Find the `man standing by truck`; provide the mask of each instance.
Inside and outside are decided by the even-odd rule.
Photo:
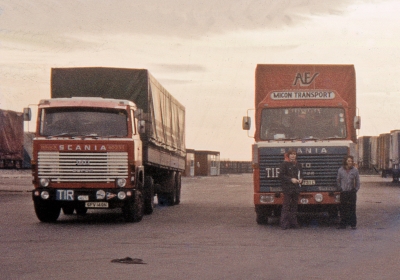
[[[285,154],[285,160],[280,167],[279,176],[282,182],[282,187],[284,195],[280,223],[281,227],[284,231],[289,228],[298,228],[299,226],[297,219],[298,200],[302,181],[302,169],[300,164],[296,161],[297,154],[295,150],[291,149]]]
[[[345,229],[347,225],[350,225],[352,229],[356,229],[357,222],[356,213],[356,208],[357,192],[360,187],[360,182],[358,169],[354,165],[354,160],[352,156],[346,156],[343,161],[343,165],[338,171],[337,179],[338,185],[341,189],[341,193],[340,198],[341,202],[340,207],[340,216],[341,220],[338,229]]]

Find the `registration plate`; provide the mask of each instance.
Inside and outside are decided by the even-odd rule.
[[[73,201],[74,199],[74,191],[72,190],[57,190],[56,193],[56,200],[67,201]]]
[[[85,202],[85,207],[88,208],[108,208],[109,206],[108,202]]]

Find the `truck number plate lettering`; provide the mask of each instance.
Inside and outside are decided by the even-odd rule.
[[[107,208],[109,207],[108,202],[86,202],[85,205],[86,208]]]
[[[304,180],[302,184],[302,185],[306,185],[304,186],[309,185],[316,185],[316,184],[315,180]]]
[[[75,200],[74,199],[74,190],[57,190],[56,193],[56,200],[71,201]]]

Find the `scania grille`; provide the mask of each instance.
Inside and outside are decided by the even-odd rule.
[[[123,178],[128,176],[128,154],[124,152],[92,153],[71,153],[49,152],[39,152],[38,157],[38,174],[39,178],[48,178],[55,182],[111,182],[118,178]]]
[[[304,177],[304,180],[308,180],[315,183],[315,185],[303,186],[303,190],[312,191],[320,190],[325,187],[335,187],[337,183],[336,182],[337,172],[342,164],[342,161],[345,154],[329,154],[325,155],[321,154],[305,155],[298,155],[298,162],[302,165]],[[283,160],[283,155],[260,155],[260,187],[261,191],[270,191],[272,189],[281,187],[281,182],[277,177],[276,168],[279,167]],[[270,173],[268,175],[268,169]]]

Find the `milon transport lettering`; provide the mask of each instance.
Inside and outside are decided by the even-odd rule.
[[[289,91],[285,92],[272,92],[271,94],[271,98],[275,100],[279,100],[298,99],[331,99],[335,98],[335,93],[331,91],[296,91],[290,92],[292,91]]]

